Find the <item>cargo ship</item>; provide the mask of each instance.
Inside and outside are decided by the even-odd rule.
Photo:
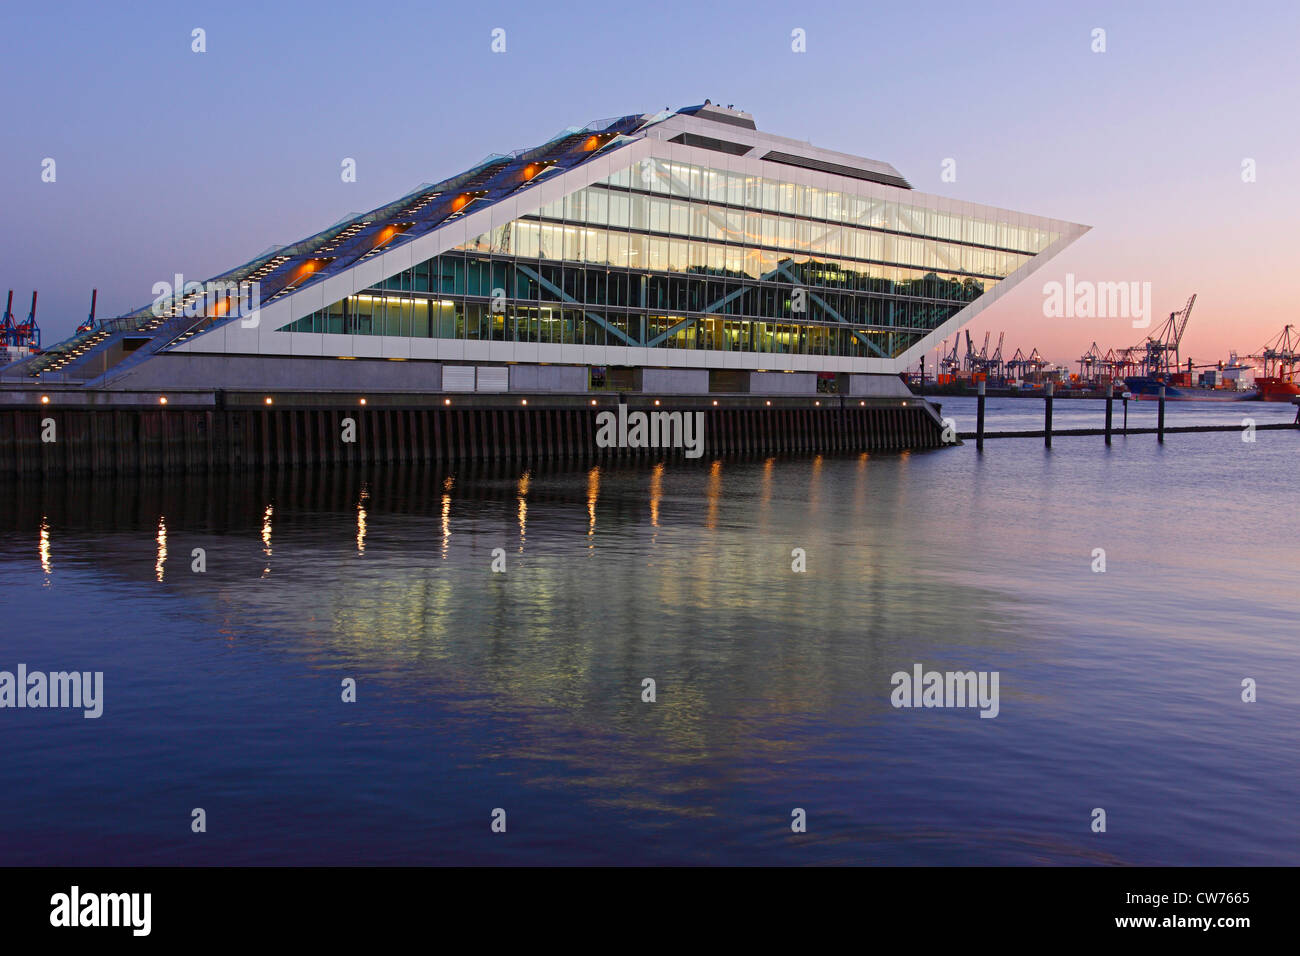
[[[1300,387],[1294,379],[1290,379],[1278,377],[1262,377],[1256,379],[1256,386],[1260,394],[1260,399],[1269,402],[1291,402],[1300,396]]]
[[[1158,400],[1161,386],[1165,387],[1165,397],[1167,401],[1203,401],[1224,402],[1256,400],[1262,396],[1258,388],[1239,389],[1192,385],[1182,380],[1187,376],[1172,376],[1173,381],[1167,381],[1161,376],[1132,376],[1124,379],[1125,386],[1136,399]]]
[[[1295,334],[1296,327],[1288,323],[1279,334],[1263,346],[1260,352],[1250,356],[1263,364],[1262,372],[1255,380],[1264,401],[1277,402],[1290,402],[1300,395],[1300,388],[1296,381],[1296,375],[1300,373],[1300,337]]]

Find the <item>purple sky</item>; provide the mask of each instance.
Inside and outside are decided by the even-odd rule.
[[[1295,105],[1300,99],[1300,6],[1293,3],[914,3],[872,8],[855,1],[805,4],[596,3],[577,0],[563,4],[186,3],[7,5],[0,17],[1,182],[0,293],[13,286],[20,319],[37,287],[46,345],[66,336],[88,311],[90,288],[99,287],[101,318],[149,303],[152,285],[179,272],[198,281],[409,190],[461,171],[487,154],[536,145],[568,124],[713,100],[749,109],[761,129],[895,164],[918,189],[1089,224],[1092,232],[971,325],[977,344],[986,330],[1007,332],[1006,354],[1036,346],[1052,360],[1073,362],[1094,339],[1105,348],[1133,344],[1144,335],[1126,319],[1044,318],[1042,283],[1057,279],[1151,282],[1154,312],[1165,315],[1199,293],[1182,351],[1200,363],[1255,349],[1297,316],[1290,288],[1297,248],[1292,221],[1300,207],[1300,158]],[[343,158],[357,159],[357,183],[340,181]],[[505,29],[507,52],[491,53],[491,30]],[[207,53],[191,52],[192,29],[205,29]],[[807,53],[791,52],[791,30],[806,31]],[[1093,29],[1106,29],[1106,53],[1093,53]],[[43,159],[55,159],[56,182],[41,182]],[[947,158],[956,160],[956,182],[939,179]],[[1256,182],[1242,182],[1246,159],[1255,162]]]

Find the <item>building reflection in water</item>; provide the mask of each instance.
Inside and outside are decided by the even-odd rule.
[[[448,476],[443,483],[443,493],[441,499],[441,531],[442,535],[441,548],[441,557],[444,561],[447,558],[451,533],[451,497],[450,492],[454,485],[454,477]]]
[[[660,522],[660,507],[663,491],[664,462],[659,462],[653,468],[650,479],[650,505],[651,525],[656,531],[651,537],[651,542],[655,543]]]
[[[517,486],[519,537],[519,553],[523,553],[526,539],[527,499],[531,476],[529,471],[524,471],[519,478]]]
[[[775,461],[775,457],[769,457],[764,460],[761,481],[758,512],[759,528],[765,532],[769,529],[770,511],[773,489],[773,477]]]
[[[589,553],[594,550],[594,538],[596,523],[596,506],[600,489],[600,467],[593,467],[587,474],[587,499],[588,527],[587,536]]]
[[[272,554],[272,524],[273,506],[268,503],[265,508],[263,515],[261,535],[264,555],[268,559],[262,573],[262,577],[268,576],[271,572],[270,558]]]
[[[713,531],[717,530],[717,516],[721,499],[722,475],[722,459],[716,459],[710,464],[709,477],[705,493],[707,506],[706,526],[708,530]]]
[[[50,525],[46,516],[42,516],[39,531],[39,542],[38,549],[40,562],[43,573],[48,576],[52,572]],[[45,584],[49,585],[48,577]]]
[[[819,509],[821,483],[824,460],[824,455],[818,454],[812,459],[811,478],[808,489],[808,499],[810,514],[816,514]]]
[[[357,519],[356,542],[357,551],[359,555],[364,554],[365,550],[365,539],[367,527],[367,513],[365,505],[369,495],[367,487],[363,482],[357,505]]]
[[[60,492],[83,511],[74,526],[102,535],[102,508],[112,513],[116,538],[79,540],[70,560],[89,562],[102,575],[151,580],[162,571],[166,534],[208,533],[226,554],[203,575],[174,575],[168,585],[213,610],[204,637],[233,641],[309,668],[363,667],[382,685],[375,692],[409,703],[412,724],[451,710],[477,729],[481,720],[509,723],[512,759],[526,760],[530,780],[557,772],[629,805],[708,815],[708,804],[680,799],[672,779],[645,769],[748,760],[774,766],[784,763],[810,715],[838,707],[845,722],[865,729],[888,710],[888,694],[864,691],[901,661],[943,659],[945,647],[1022,644],[1014,597],[964,582],[936,551],[919,601],[915,560],[896,544],[915,531],[904,485],[922,457],[842,458],[721,462],[591,467],[582,471],[538,465],[526,471],[404,469],[288,473],[256,482],[220,476],[156,487],[121,482],[86,497]],[[494,546],[512,519],[530,550],[529,572],[509,579],[487,578],[473,556],[480,545]],[[273,518],[280,548],[275,582],[252,577],[247,546],[260,535],[264,563],[270,569]],[[34,509],[22,517],[29,530],[39,519],[41,567],[50,573],[50,511]],[[788,554],[794,544],[816,556],[816,574],[792,575]],[[157,534],[159,561],[131,565],[129,557],[149,531]],[[640,680],[649,675],[659,680],[659,705],[640,704]],[[452,493],[466,547],[450,555]],[[648,550],[657,533],[672,530],[669,561]],[[598,507],[603,560],[574,563],[575,554],[595,551]],[[366,547],[370,521],[382,523],[385,547]],[[61,561],[69,550],[66,513],[53,513],[61,528]],[[438,549],[444,560],[431,569],[426,561]],[[355,535],[356,552],[337,546]]]
[[[164,579],[165,563],[167,555],[167,533],[165,517],[160,515],[158,522],[156,538],[157,552],[156,550],[155,572],[156,580],[161,583]]]

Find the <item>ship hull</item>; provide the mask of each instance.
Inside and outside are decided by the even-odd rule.
[[[1300,386],[1294,381],[1271,377],[1256,379],[1256,384],[1259,390],[1262,400],[1272,402],[1292,402],[1295,398],[1300,397]]]
[[[1254,400],[1260,397],[1258,389],[1240,390],[1201,388],[1169,385],[1148,377],[1134,377],[1125,380],[1125,385],[1135,398],[1141,400],[1158,400],[1161,386],[1165,386],[1165,397],[1167,401],[1185,401],[1230,402]]]

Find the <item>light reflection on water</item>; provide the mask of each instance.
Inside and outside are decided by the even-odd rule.
[[[502,469],[398,469],[165,482],[155,479],[8,485],[0,529],[0,581],[9,600],[0,667],[104,669],[106,713],[98,722],[49,711],[6,711],[3,827],[18,836],[0,851],[0,862],[439,862],[1300,863],[1294,729],[1300,712],[1293,601],[1298,531],[1292,501],[1299,443],[1291,433],[1264,433],[1249,447],[1232,433],[1117,443],[1068,439],[1049,452],[1030,439],[920,454]],[[891,709],[889,675],[917,663],[943,670],[999,670],[1001,714]],[[165,548],[185,555],[206,549],[206,574],[174,561],[160,584]],[[191,806],[216,822],[201,845],[187,838]],[[509,835],[490,835],[487,815],[498,805],[509,811]],[[1244,676],[1260,681],[1260,704],[1239,701]],[[808,810],[809,833],[789,833],[791,808]],[[1090,811],[1107,808],[1109,833],[1089,833]],[[358,703],[340,703],[341,678],[357,678]],[[1107,573],[1090,572],[1093,548],[1107,549]],[[505,574],[491,572],[494,548],[510,555]],[[644,678],[656,680],[657,702],[641,702]],[[792,572],[793,549],[806,552],[807,573]]]

